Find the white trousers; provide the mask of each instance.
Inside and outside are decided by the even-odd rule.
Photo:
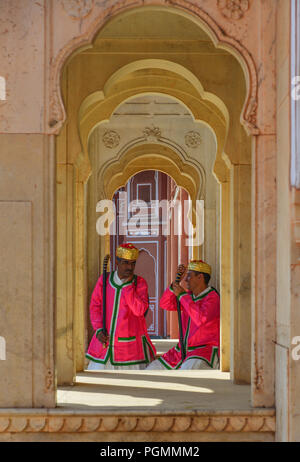
[[[129,365],[124,365],[116,366],[111,364],[110,359],[104,364],[100,363],[90,360],[88,365],[87,370],[117,370],[144,370],[147,366],[147,364],[145,363]],[[148,358],[151,358],[151,355],[150,350],[148,345],[146,346],[148,353]]]

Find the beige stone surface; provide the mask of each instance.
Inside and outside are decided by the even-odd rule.
[[[1,270],[1,333],[7,340],[7,350],[6,361],[0,361],[0,407],[53,407],[55,403],[54,338],[54,247],[55,243],[54,228],[54,154],[53,137],[40,135],[10,134],[0,134],[0,164],[1,244],[2,265]]]
[[[57,378],[58,384],[72,383],[76,373],[74,355],[74,333],[73,329],[74,319],[74,272],[72,269],[74,256],[73,255],[73,209],[72,205],[74,190],[74,169],[72,165],[64,164],[58,164],[56,169],[57,199],[57,245],[56,250],[57,254],[56,293],[57,297],[56,307],[57,311],[56,320],[56,358]]]
[[[220,211],[220,231],[222,238],[222,245],[220,253],[220,264],[221,268],[220,275],[220,292],[222,295],[221,299],[220,322],[221,353],[220,363],[220,367],[223,372],[230,372],[231,330],[231,302],[230,298],[231,294],[231,282],[226,275],[231,274],[231,247],[232,243],[230,237],[231,228],[230,225],[230,182],[226,182],[221,185],[221,204]]]
[[[45,65],[44,28],[45,11],[42,3],[38,3],[31,0],[25,0],[21,2],[17,0],[2,0],[0,4],[0,32],[1,36],[0,55],[1,68],[0,75],[5,76],[7,95],[5,102],[0,105],[0,133],[45,133],[44,116],[45,75],[46,71]]]
[[[255,292],[252,292],[252,317],[253,333],[255,340],[252,345],[252,374],[253,406],[261,406],[264,402],[265,406],[274,406],[274,392],[275,340],[276,330],[276,231],[277,227],[276,216],[276,135],[257,136],[253,154],[253,181],[252,212],[253,216],[252,223],[253,243],[254,247],[252,255],[252,287],[255,287]]]
[[[251,165],[234,165],[231,170],[231,228],[232,237],[231,254],[232,269],[231,288],[231,365],[232,379],[238,383],[250,383],[251,369],[251,266],[251,262],[248,245],[251,240],[251,215],[249,212],[251,200]]]
[[[5,333],[6,349],[6,360],[0,362],[0,372],[1,376],[0,387],[0,406],[10,405],[11,407],[24,406],[32,407],[32,353],[33,349],[32,338],[33,305],[32,292],[33,277],[31,264],[32,258],[32,205],[30,201],[0,201],[0,217],[1,261],[4,266],[1,275],[0,299],[1,319],[1,332]],[[14,279],[10,276],[14,272]],[[24,382],[26,385],[24,390]]]

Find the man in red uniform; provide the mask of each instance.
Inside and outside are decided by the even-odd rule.
[[[188,290],[187,292],[179,283],[173,282],[170,287],[166,289],[160,301],[161,308],[172,311],[177,311],[177,301],[180,305],[184,340],[184,347],[186,355],[184,361],[182,361],[181,348],[180,343],[178,344],[148,366],[146,370],[157,369],[206,369],[219,367],[220,307],[220,300],[219,295],[216,290],[208,285],[211,274],[211,267],[206,263],[201,260],[193,260],[189,263],[186,279]]]
[[[135,264],[139,254],[139,250],[129,243],[120,245],[116,251],[116,257],[117,271],[112,271],[108,276],[106,284],[106,335],[103,328],[103,305],[102,301],[103,291],[103,274],[98,280],[91,298],[90,311],[91,322],[95,331],[88,348],[86,356],[89,360],[88,370],[122,369],[143,369],[156,356],[156,351],[148,335],[145,318],[145,314],[148,308],[148,289],[146,281],[142,277],[134,275]]]

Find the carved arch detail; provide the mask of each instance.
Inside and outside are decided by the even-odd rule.
[[[191,20],[199,22],[211,38],[215,46],[225,49],[236,57],[242,66],[245,75],[247,86],[247,95],[241,116],[241,121],[250,135],[255,135],[259,133],[256,123],[257,99],[257,91],[258,85],[256,68],[253,60],[247,49],[232,37],[227,36],[221,28],[212,17],[198,6],[186,0],[156,0],[147,4],[147,6],[166,7],[174,13],[185,14]],[[106,7],[96,18],[90,25],[86,32],[77,36],[68,42],[60,51],[53,61],[53,64],[50,69],[50,80],[49,85],[50,103],[48,123],[49,127],[49,132],[53,134],[58,134],[66,119],[66,113],[61,93],[61,87],[60,83],[62,71],[65,64],[76,50],[91,45],[94,38],[107,21],[118,14],[140,7],[145,7],[143,0],[125,1],[121,0],[110,6]]]

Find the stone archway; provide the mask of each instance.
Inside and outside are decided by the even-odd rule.
[[[213,14],[209,14],[200,7],[185,0],[178,0],[172,1],[172,5],[165,5],[165,0],[157,0],[151,5],[152,1],[145,6],[143,0],[138,0],[133,3],[119,1],[115,4],[101,10],[100,14],[96,14],[92,22],[84,33],[78,35],[64,45],[57,54],[54,64],[51,68],[50,86],[51,106],[48,116],[49,120],[48,124],[52,133],[58,134],[66,119],[66,112],[61,89],[61,77],[65,66],[75,53],[79,53],[83,49],[91,46],[99,30],[107,24],[107,22],[121,14],[129,13],[130,14],[140,7],[159,11],[164,9],[173,14],[188,18],[189,21],[195,23],[207,33],[215,47],[219,47],[227,50],[234,55],[239,62],[243,70],[247,85],[247,95],[241,115],[241,121],[252,135],[259,133],[256,123],[258,79],[254,61],[248,50],[237,40],[232,37],[227,35],[214,19]],[[82,18],[79,14],[78,19]]]
[[[239,63],[235,60],[230,61],[234,73],[239,84],[235,93],[236,101],[225,104],[227,88],[222,88],[222,97],[208,90],[209,76],[203,76],[207,84],[202,86],[200,77],[194,78],[190,71],[182,72],[182,66],[172,61],[155,59],[134,61],[128,58],[129,62],[107,76],[101,83],[97,82],[97,90],[89,83],[88,88],[81,92],[75,102],[70,103],[69,110],[73,110],[67,127],[64,127],[58,140],[58,153],[60,150],[59,145],[67,144],[69,152],[69,162],[64,171],[73,170],[69,165],[74,165],[74,182],[75,186],[74,195],[75,213],[76,221],[74,225],[75,235],[75,276],[75,325],[82,326],[85,301],[84,282],[84,236],[82,224],[84,220],[84,185],[91,173],[88,156],[88,139],[93,128],[103,120],[108,120],[113,110],[130,97],[151,92],[170,95],[187,106],[196,120],[203,121],[213,129],[217,141],[217,151],[214,172],[222,186],[222,290],[222,308],[224,323],[223,335],[229,338],[230,322],[232,326],[231,340],[232,374],[235,381],[250,382],[250,340],[251,332],[249,328],[251,322],[250,281],[251,270],[249,257],[250,251],[250,227],[251,153],[251,142],[240,122],[240,115],[244,108],[247,91],[243,70]],[[63,87],[70,91],[68,75],[75,79],[80,66],[80,58],[88,59],[88,51],[75,57],[67,66],[73,71],[64,74]],[[74,363],[79,370],[83,368],[82,357],[84,338],[82,330],[75,327],[74,341],[80,346],[74,349],[80,353],[77,361],[71,359],[70,364],[74,372]],[[225,371],[229,369],[229,354],[223,350],[223,356],[228,361],[223,366]],[[246,198],[247,207],[240,209],[239,204]],[[230,55],[226,50],[225,57],[229,59]],[[229,117],[232,125],[229,131]],[[101,46],[106,44],[104,37]],[[223,59],[221,51],[219,58]]]
[[[214,133],[205,122],[195,121],[187,107],[172,97],[155,93],[136,96],[126,100],[114,110],[109,121],[103,121],[95,125],[89,137],[88,149],[92,172],[87,185],[87,227],[88,245],[87,286],[89,299],[99,272],[99,237],[95,231],[95,224],[99,216],[96,212],[98,201],[111,199],[115,191],[127,184],[128,179],[145,170],[161,171],[174,180],[178,188],[182,187],[194,201],[198,199],[204,200],[204,212],[205,234],[215,237],[205,241],[201,247],[192,246],[190,252],[194,251],[194,257],[207,258],[213,268],[213,283],[219,290],[219,244],[214,238],[219,235],[217,225],[219,218],[219,186],[212,172],[217,147]],[[109,252],[109,245],[107,241],[107,247],[101,250],[101,254]],[[170,253],[171,239],[168,238],[168,256]],[[184,247],[186,240],[183,235],[180,242]],[[177,269],[170,269],[169,276]],[[139,115],[134,115],[137,108]],[[184,261],[188,257],[184,255]],[[175,253],[173,257],[175,263]]]
[[[289,389],[279,376],[274,374],[275,360],[279,370],[289,371],[289,357],[279,344],[275,347],[276,335],[282,336],[282,325],[276,313],[286,315],[284,306],[275,294],[281,294],[279,283],[282,248],[280,238],[287,229],[279,223],[281,208],[288,210],[289,200],[280,202],[275,192],[284,182],[288,198],[288,179],[276,165],[288,165],[289,150],[280,148],[288,145],[288,111],[290,95],[286,69],[290,58],[290,50],[288,44],[290,7],[268,0],[263,2],[245,1],[246,9],[237,15],[233,4],[223,11],[221,1],[191,0],[146,0],[137,0],[92,2],[62,0],[53,2],[27,2],[26,12],[18,3],[3,2],[3,23],[10,25],[2,55],[7,88],[7,101],[2,104],[4,110],[2,139],[4,148],[2,192],[3,208],[11,207],[5,223],[5,233],[9,232],[9,250],[14,256],[17,238],[6,225],[18,217],[23,242],[19,268],[28,267],[25,294],[31,294],[25,304],[23,294],[19,300],[13,286],[8,287],[8,293],[13,293],[14,308],[4,324],[14,338],[18,333],[17,326],[11,329],[10,320],[28,313],[26,333],[19,345],[24,366],[27,372],[24,378],[20,372],[18,358],[6,363],[7,383],[15,386],[2,400],[3,406],[55,406],[55,357],[54,353],[55,295],[55,246],[57,241],[59,257],[59,290],[67,285],[68,290],[59,293],[57,314],[61,323],[62,356],[69,357],[66,372],[72,381],[76,340],[72,327],[74,319],[73,303],[84,290],[84,281],[81,277],[84,260],[75,260],[75,248],[84,240],[75,224],[75,217],[81,210],[84,186],[80,167],[83,153],[78,128],[78,111],[84,98],[103,87],[101,81],[91,89],[88,85],[69,86],[78,74],[74,60],[88,59],[84,51],[93,51],[94,39],[117,19],[121,21],[128,16],[142,12],[172,15],[192,27],[184,27],[171,61],[181,60],[179,47],[195,24],[204,40],[202,51],[206,49],[205,33],[210,39],[214,59],[218,50],[235,56],[244,77],[236,80],[230,67],[230,75],[234,83],[244,82],[243,102],[238,105],[234,128],[243,123],[254,137],[247,142],[243,136],[235,140],[238,155],[246,143],[248,156],[252,145],[252,155],[240,164],[229,138],[221,155],[230,172],[222,187],[222,211],[227,207],[231,210],[220,218],[230,232],[226,237],[229,243],[237,243],[235,248],[222,249],[222,266],[228,273],[232,262],[234,274],[227,287],[223,286],[222,294],[236,302],[249,288],[238,275],[240,267],[251,264],[252,293],[252,402],[254,406],[274,407],[274,393]],[[249,212],[250,195],[246,188],[252,167],[251,209],[252,215],[251,255],[244,253],[245,261],[236,249],[243,245],[244,228],[239,227],[240,215]],[[205,90],[218,95],[229,73],[222,73],[223,82],[216,71],[212,82],[198,76]],[[158,58],[152,44],[133,60]],[[55,233],[55,179],[57,183],[59,240]],[[128,41],[123,49],[122,63],[115,59],[118,68],[128,64]],[[117,70],[102,65],[102,72],[97,75],[108,79]],[[18,72],[25,56],[31,69],[30,74]],[[15,268],[9,264],[7,268],[10,278],[15,280]],[[12,10],[17,27],[10,27]],[[230,91],[226,103],[231,117]],[[237,309],[234,314],[237,325],[241,320]],[[278,427],[286,429],[286,419],[281,420]],[[78,99],[64,98],[74,94],[76,88]],[[13,429],[15,421],[8,428],[5,416],[4,428]],[[196,76],[198,72],[195,61],[191,60]],[[184,51],[186,58],[192,48],[186,47]],[[89,66],[80,66],[82,75]],[[278,400],[279,411],[286,407]],[[283,232],[276,235],[277,224]],[[241,211],[244,197],[247,207]],[[21,47],[16,46],[22,34]],[[58,162],[55,176],[55,154]],[[30,182],[25,174],[30,169]],[[289,327],[289,318],[282,316]],[[9,299],[4,290],[3,300]],[[245,229],[247,242],[249,230]],[[237,331],[235,321],[233,332]]]

